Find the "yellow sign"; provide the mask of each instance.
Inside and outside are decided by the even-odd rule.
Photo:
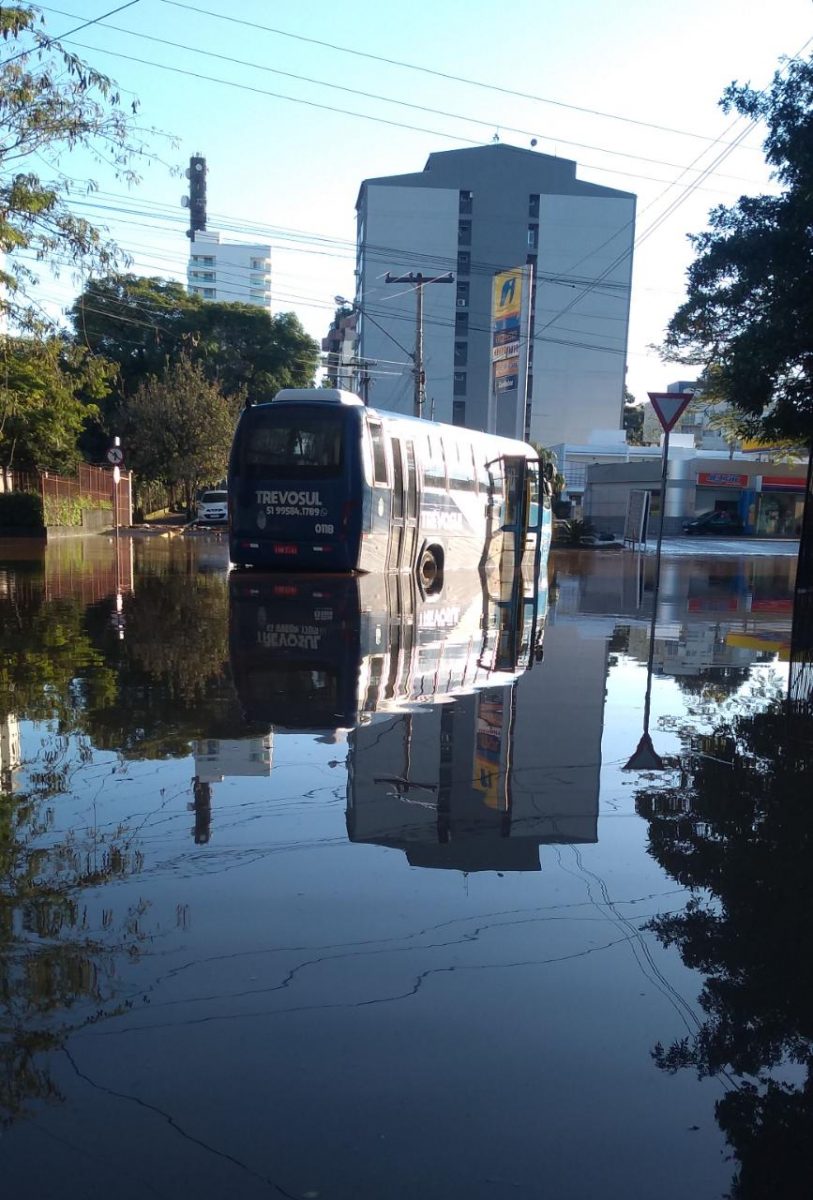
[[[501,328],[500,322],[512,320],[519,320],[522,296],[522,268],[515,268],[495,274],[493,282],[492,309],[492,318],[495,330]]]

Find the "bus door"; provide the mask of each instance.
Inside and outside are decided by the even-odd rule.
[[[414,446],[412,441],[403,442],[398,438],[392,438],[393,484],[390,537],[388,554],[387,569],[394,571],[412,567],[415,555],[417,532],[417,479]]]
[[[530,500],[528,485],[528,462],[523,456],[504,456],[503,461],[505,488],[505,501],[503,517],[503,529],[507,537],[504,546],[513,550],[515,568],[519,567],[525,548],[529,514]]]

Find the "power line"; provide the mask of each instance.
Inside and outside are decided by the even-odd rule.
[[[420,112],[480,126],[491,129],[494,121],[469,116],[390,97],[317,78],[297,74],[259,63],[212,51],[123,27],[106,23],[106,28],[125,35],[171,48],[196,54],[223,62],[346,93],[355,96],[411,109]],[[501,124],[500,129],[506,132],[585,150],[679,170],[682,165],[621,150],[612,150],[604,147],[507,125]],[[66,16],[77,15],[58,8],[41,6],[47,11]],[[737,176],[720,176],[745,183],[756,184],[755,180]]]
[[[48,48],[52,43],[61,41],[75,33],[96,24],[104,21],[109,17],[114,15],[137,4],[141,0],[128,0],[128,2],[117,7],[110,11],[92,19],[86,21],[63,34],[54,37],[35,33],[37,40],[37,45],[16,54],[0,63],[0,68],[4,67],[20,58],[32,53],[40,46],[44,45]],[[73,16],[76,14],[63,14]]]
[[[398,60],[330,42],[294,33],[175,0],[161,0],[165,4],[223,21],[256,29],[276,35],[334,50],[338,52],[414,71],[474,87],[536,102],[655,130],[712,142],[710,136],[590,108],[572,104],[433,69],[417,64]]]

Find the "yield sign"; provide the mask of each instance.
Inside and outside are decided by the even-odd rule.
[[[648,396],[655,412],[665,432],[669,433],[694,397],[694,393],[657,393],[649,392]]]

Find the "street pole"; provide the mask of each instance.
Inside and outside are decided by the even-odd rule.
[[[423,345],[423,281],[417,285],[416,298],[417,318],[416,337],[414,395],[414,414],[421,419],[424,414],[424,391],[425,377],[423,365],[424,352]]]
[[[423,288],[425,284],[446,283],[454,283],[454,275],[450,272],[440,276],[428,277],[419,272],[411,272],[405,275],[393,276],[388,272],[385,278],[386,283],[410,284],[415,286],[416,294],[416,331],[415,350],[413,354],[414,394],[414,416],[423,417],[425,404],[424,339],[423,334]]]

